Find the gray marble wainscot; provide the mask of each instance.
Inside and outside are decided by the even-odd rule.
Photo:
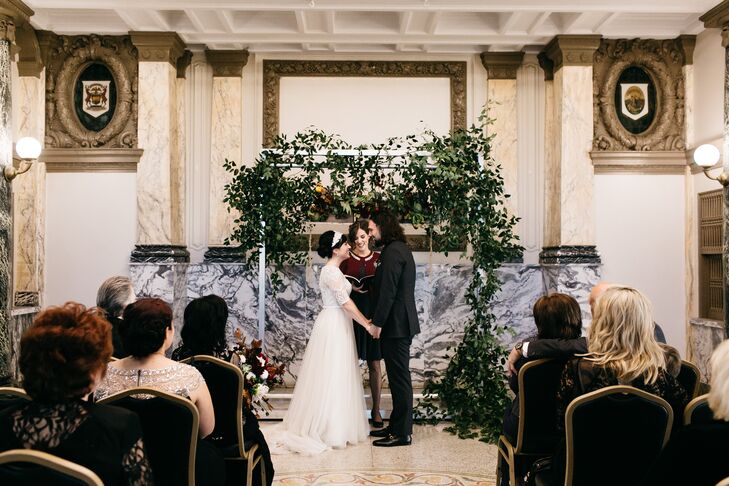
[[[267,278],[265,335],[258,336],[257,312],[258,284],[256,277],[245,277],[243,264],[229,263],[175,264],[132,263],[131,273],[137,295],[159,297],[173,304],[176,331],[182,326],[184,309],[189,301],[199,296],[213,294],[222,296],[229,305],[229,341],[232,345],[234,329],[240,329],[247,338],[264,338],[264,350],[288,364],[290,372],[286,378],[287,385],[293,387],[313,324],[321,308],[318,283],[321,265],[287,267],[283,275],[283,286],[275,295]],[[418,264],[417,268],[416,301],[422,332],[414,338],[411,350],[411,364],[414,386],[421,386],[430,377],[438,377],[448,365],[447,348],[457,345],[462,339],[465,324],[471,315],[465,299],[465,292],[470,282],[472,266],[468,264]],[[539,265],[507,264],[498,269],[497,276],[503,285],[490,306],[498,324],[507,330],[498,337],[507,347],[535,332],[531,309],[536,299],[547,292],[561,291],[576,297],[583,307],[583,314],[589,319],[587,300],[590,288],[598,280],[599,266],[582,264],[560,265]],[[365,382],[367,378],[366,367],[362,364]]]
[[[689,333],[689,344],[691,361],[696,364],[701,373],[702,381],[708,383],[710,376],[710,358],[714,350],[726,337],[726,330],[723,321],[699,318],[694,318],[689,321],[690,326]]]
[[[19,366],[19,361],[20,343],[23,333],[29,328],[40,309],[36,307],[17,308],[12,310],[10,315],[9,330],[10,352],[10,366],[11,378],[14,385],[20,385],[21,377]]]

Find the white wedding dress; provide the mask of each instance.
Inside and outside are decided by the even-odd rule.
[[[298,453],[309,455],[320,453],[330,448],[340,448],[366,440],[369,432],[361,375],[359,370],[352,322],[341,306],[350,299],[351,285],[337,267],[329,264],[322,267],[319,283],[323,307],[315,322],[306,348],[291,402],[282,424],[264,430],[272,454]]]

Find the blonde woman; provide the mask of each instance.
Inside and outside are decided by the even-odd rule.
[[[713,486],[729,475],[729,454],[726,449],[729,442],[729,341],[724,341],[715,350],[711,358],[711,370],[709,404],[715,419],[715,423],[688,425],[675,434],[644,481],[645,485],[678,485]]]
[[[588,354],[569,361],[564,370],[558,396],[558,427],[564,428],[564,418],[567,407],[572,400],[583,394],[613,385],[629,385],[659,396],[670,403],[679,424],[687,399],[687,393],[667,370],[667,354],[654,337],[654,327],[650,302],[640,291],[629,287],[615,286],[606,290],[597,302],[593,322],[588,332]]]

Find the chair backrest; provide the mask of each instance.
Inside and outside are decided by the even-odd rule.
[[[688,361],[682,360],[679,375],[677,376],[677,380],[683,387],[686,391],[690,399],[698,396],[700,384],[700,372],[697,366]]]
[[[0,454],[0,484],[7,486],[47,485],[62,486],[103,486],[101,479],[90,469],[72,462],[41,451],[21,449],[22,450],[10,450]]]
[[[183,361],[199,370],[207,385],[211,395],[215,416],[215,427],[213,431],[206,439],[221,448],[238,445],[240,457],[245,457],[242,410],[243,404],[244,378],[240,369],[236,366],[223,360],[207,355],[197,355]]]
[[[693,399],[687,405],[684,412],[684,425],[695,424],[702,425],[716,423],[723,423],[724,421],[715,419],[713,413],[708,404],[708,394],[704,394]]]
[[[556,425],[557,404],[556,399],[562,372],[565,362],[560,360],[540,359],[526,363],[519,371],[518,379],[519,395],[519,424],[515,452],[524,454],[549,452],[553,451],[561,435],[558,431]]]
[[[21,388],[11,387],[0,387],[0,410],[4,409],[10,406],[26,401],[30,401],[31,397]]]
[[[655,461],[669,438],[673,419],[673,412],[669,403],[659,397],[630,386],[611,386],[582,395],[571,402],[567,408],[565,420],[566,438],[566,458],[565,485],[594,485],[623,484],[626,478],[642,476],[646,467]]]
[[[123,407],[138,414],[140,419],[146,452],[155,477],[155,484],[180,486],[185,485],[194,486],[195,474],[195,459],[198,436],[199,416],[197,408],[190,400],[152,388],[139,387],[129,389],[102,399],[97,403]]]

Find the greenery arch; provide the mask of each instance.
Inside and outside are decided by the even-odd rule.
[[[226,186],[225,202],[239,215],[226,244],[237,243],[244,254],[248,273],[256,272],[261,244],[265,243],[267,265],[273,270],[271,276],[274,287],[281,283],[280,273],[285,265],[304,263],[307,252],[291,250],[299,247],[300,235],[310,229],[311,221],[326,217],[330,213],[348,217],[366,216],[383,207],[389,207],[415,226],[424,227],[428,235],[443,248],[457,247],[467,240],[473,265],[472,278],[465,295],[473,314],[465,326],[463,341],[449,351],[451,360],[443,376],[428,381],[416,413],[424,420],[437,420],[448,417],[454,422],[449,430],[463,437],[476,437],[492,442],[498,438],[504,408],[508,401],[504,378],[505,352],[497,338],[503,331],[495,322],[488,304],[500,287],[495,271],[502,263],[516,259],[523,251],[513,230],[518,219],[507,214],[501,168],[491,156],[491,136],[485,135],[485,126],[491,121],[483,111],[478,124],[441,136],[429,130],[420,135],[393,139],[382,145],[353,148],[340,139],[311,128],[290,138],[279,135],[271,151],[262,152],[253,165],[248,167],[226,160],[225,167],[233,179]],[[378,150],[380,157],[362,156],[360,150]],[[325,160],[313,156],[323,152],[328,154]],[[341,150],[351,150],[353,155],[341,155]],[[325,174],[330,179],[326,186],[322,184]],[[403,155],[390,155],[394,150]]]

